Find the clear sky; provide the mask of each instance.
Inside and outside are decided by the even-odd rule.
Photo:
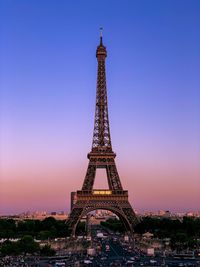
[[[72,1],[34,0],[26,1],[2,0],[0,4],[0,184],[0,213],[12,213],[30,210],[68,210],[70,205],[70,192],[81,188],[88,164],[87,154],[91,148],[95,103],[97,65],[95,53],[99,40],[99,26],[104,28],[103,38],[108,52],[106,67],[110,123],[113,149],[117,154],[116,162],[124,189],[129,189],[129,199],[135,209],[139,211],[160,209],[175,211],[200,210],[200,204],[200,29],[200,1],[190,0],[135,1],[131,0]],[[101,186],[105,178],[99,173],[97,179]]]

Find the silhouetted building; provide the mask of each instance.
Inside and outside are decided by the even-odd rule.
[[[73,206],[76,202],[77,201],[77,197],[76,192],[71,192],[71,211],[73,207]]]

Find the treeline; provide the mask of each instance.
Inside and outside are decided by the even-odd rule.
[[[101,222],[101,225],[115,232],[124,233],[126,229],[125,228],[121,221],[117,219],[111,219],[111,218],[105,221],[106,222]]]
[[[48,217],[41,221],[39,220],[30,220],[18,221],[11,219],[0,219],[0,238],[21,238],[25,235],[29,235],[37,239],[44,240],[50,238],[60,237],[64,237],[69,236],[69,231],[66,224],[66,221],[57,220],[52,217]]]
[[[194,218],[184,217],[182,221],[178,220],[164,218],[160,218],[144,217],[138,225],[134,228],[135,233],[139,234],[143,234],[146,232],[150,232],[154,234],[154,237],[162,239],[166,238],[170,238],[170,244],[172,249],[182,249],[189,248],[194,249],[200,247],[200,218]],[[100,223],[106,227],[116,232],[125,232],[125,229],[123,225],[119,220],[115,219],[109,219],[105,222]]]
[[[155,237],[162,238],[173,237],[176,233],[180,233],[184,234],[188,237],[200,237],[200,218],[184,217],[183,220],[163,218],[144,217],[139,224],[135,227],[135,232],[138,233],[142,234],[146,232],[150,232],[154,234]]]
[[[51,256],[55,255],[55,250],[54,250],[48,245],[46,245],[42,247],[40,247],[38,243],[34,241],[33,237],[28,235],[25,235],[19,240],[15,242],[8,240],[5,241],[1,244],[0,249],[0,255],[4,256],[11,255],[18,255],[27,254],[27,253],[32,255],[35,254],[42,256]]]
[[[188,249],[192,249],[199,248],[200,244],[200,218],[184,217],[181,221],[177,219],[176,220],[172,219],[162,218],[163,219],[149,217],[145,217],[135,228],[135,232],[138,233],[142,234],[146,232],[150,232],[154,234],[155,237],[162,239],[166,238],[170,238],[170,245],[172,249],[176,249],[180,250],[190,248]]]

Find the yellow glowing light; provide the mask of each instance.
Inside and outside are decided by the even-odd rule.
[[[108,190],[93,190],[93,194],[98,195],[108,195],[112,194],[112,191]]]

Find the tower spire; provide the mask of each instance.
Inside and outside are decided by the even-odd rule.
[[[103,39],[102,41],[103,37],[103,29],[104,28],[100,27],[100,44],[102,47],[103,43]]]
[[[93,152],[112,152],[112,151],[109,122],[108,113],[107,93],[106,82],[105,60],[107,56],[107,54],[106,47],[103,45],[102,40],[102,28],[100,28],[100,46],[99,44],[96,51],[96,55],[98,63],[97,81],[96,98],[95,119],[93,136],[92,151]]]

